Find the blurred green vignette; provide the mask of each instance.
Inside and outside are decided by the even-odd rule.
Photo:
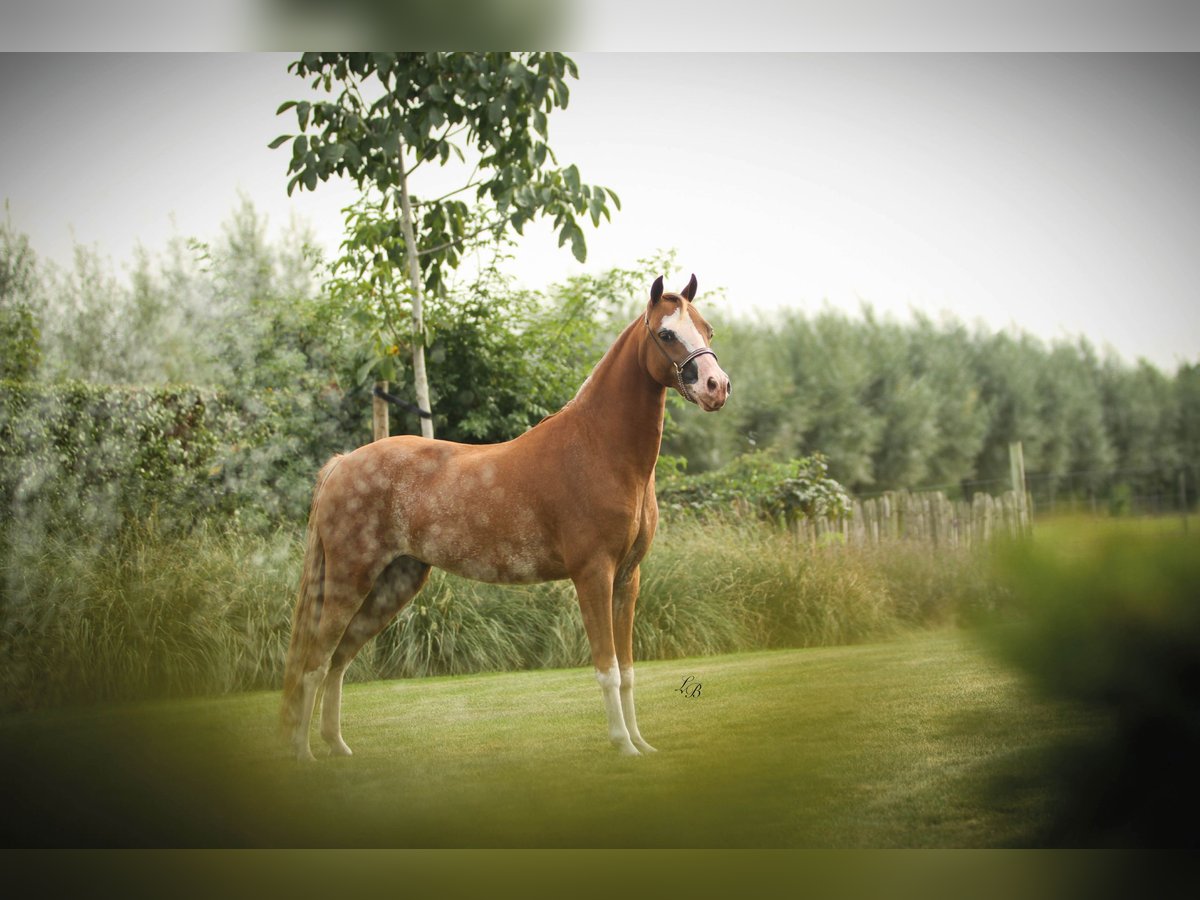
[[[343,0],[261,0],[263,27],[273,44],[290,49],[303,44],[316,45],[372,46],[389,45],[410,48],[446,47],[478,48],[543,47],[560,45],[570,31],[576,0]],[[331,34],[341,40],[330,40]]]
[[[1043,695],[1095,710],[1104,724],[1099,730],[1069,737],[1047,748],[1047,764],[1060,795],[1039,844],[1047,846],[1098,847],[1195,847],[1200,844],[1200,827],[1191,809],[1200,792],[1196,761],[1200,756],[1200,542],[1195,533],[1161,533],[1162,523],[1066,521],[1046,526],[1036,538],[1009,545],[998,553],[998,583],[1011,594],[1010,621],[987,632],[998,653],[1026,673]]]

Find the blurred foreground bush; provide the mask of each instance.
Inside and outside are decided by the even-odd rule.
[[[1000,556],[999,583],[1018,619],[993,630],[991,639],[1003,656],[1026,672],[1046,695],[1079,703],[1104,713],[1109,725],[1103,739],[1054,748],[1051,752],[1064,796],[1059,815],[1045,841],[1052,846],[1164,847],[1200,845],[1200,829],[1193,811],[1200,790],[1200,658],[1200,540],[1180,534],[1089,523],[1055,531],[1007,548]]]

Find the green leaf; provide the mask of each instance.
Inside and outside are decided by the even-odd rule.
[[[577,226],[573,225],[573,229],[571,239],[572,248],[572,253],[578,262],[582,263],[586,261],[587,250],[584,235],[581,229]]]
[[[268,145],[269,149],[276,149],[294,136],[288,134],[284,134],[275,139]]]
[[[279,106],[275,115],[279,115],[296,105],[298,101],[292,100],[285,102]]]
[[[359,367],[356,373],[357,382],[361,385],[366,383],[370,378],[372,372],[376,364],[376,359],[369,359]]]
[[[343,157],[347,149],[347,145],[339,143],[332,143],[325,146],[322,150],[320,156],[320,160],[327,167],[336,165]]]
[[[573,164],[563,171],[563,176],[566,183],[572,193],[578,193],[580,189],[580,175],[576,166]]]
[[[603,213],[607,219],[608,213],[603,198],[603,194],[597,194],[591,198],[589,205],[589,211],[594,226],[598,226],[600,217]]]

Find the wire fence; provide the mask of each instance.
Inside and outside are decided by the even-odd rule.
[[[967,547],[983,544],[998,536],[1016,536],[1030,532],[1032,525],[1030,496],[1011,491],[995,496],[981,492],[976,493],[971,500],[953,500],[941,491],[890,491],[870,498],[854,498],[848,516],[804,519],[797,523],[798,534],[813,543],[836,542],[860,545],[899,540],[927,542],[936,546]]]
[[[848,516],[810,519],[797,524],[798,533],[813,542],[834,541],[856,544],[867,544],[899,539],[924,541],[940,546],[972,546],[991,540],[994,536],[1030,533],[1039,517],[1090,515],[1094,517],[1179,517],[1182,529],[1187,533],[1196,502],[1194,480],[1186,469],[1171,473],[1155,468],[1117,468],[1063,473],[1023,473],[1024,491],[1014,490],[1013,479],[977,479],[957,484],[859,494],[854,499]]]
[[[1196,512],[1198,483],[1191,469],[1165,470],[1158,468],[1113,468],[1059,473],[1026,472],[1024,476],[1024,485],[1035,514],[1071,514],[1155,516]],[[1014,489],[1011,478],[964,479],[959,483],[928,485],[909,489],[916,494],[943,492],[952,500],[971,500],[980,493],[996,497]],[[856,495],[860,500],[877,499],[896,491],[861,492]]]

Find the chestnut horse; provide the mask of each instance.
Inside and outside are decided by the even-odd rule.
[[[308,735],[315,706],[321,695],[321,734],[335,756],[351,754],[341,735],[340,712],[343,673],[365,642],[380,632],[424,585],[433,566],[464,577],[493,583],[522,584],[569,578],[574,583],[607,716],[609,740],[624,755],[654,752],[639,731],[635,715],[632,633],[640,565],[654,537],[658,516],[653,477],[661,440],[667,389],[672,388],[707,412],[722,408],[731,386],[709,345],[713,331],[692,304],[698,286],[694,274],[681,293],[664,293],[661,276],[653,284],[645,313],[624,329],[570,402],[516,439],[493,445],[466,445],[411,436],[389,437],[328,461],[319,474],[309,521],[306,554],[284,677],[282,726],[298,759],[312,759]]]

